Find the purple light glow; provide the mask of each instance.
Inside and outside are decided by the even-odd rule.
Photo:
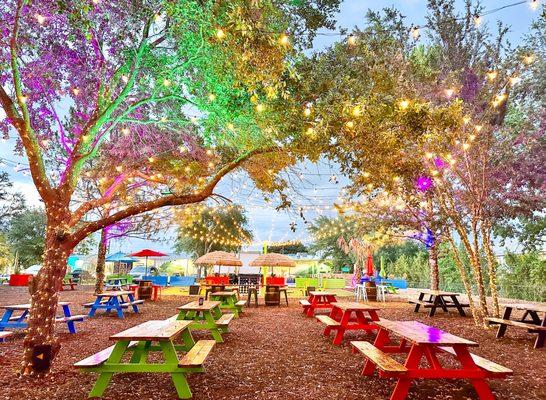
[[[446,163],[439,157],[436,157],[434,160],[434,165],[439,169],[445,168],[446,167]]]
[[[427,191],[432,185],[432,181],[429,177],[425,176],[422,176],[418,178],[416,183],[417,187],[417,189],[423,192]]]

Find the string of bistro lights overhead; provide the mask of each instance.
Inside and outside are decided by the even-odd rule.
[[[304,203],[294,204],[289,208],[294,212],[298,212],[303,219],[303,212],[316,212],[320,214],[344,208],[346,203],[342,196],[316,195],[316,189],[314,195],[309,197],[313,199],[314,203]],[[239,189],[235,191],[231,191],[231,195],[237,195],[239,201],[249,209],[276,209],[272,201],[260,202],[261,196],[252,192],[245,193]],[[523,0],[482,12],[473,16],[474,23],[477,27],[483,22],[482,18],[508,8],[528,4],[532,10],[536,10],[541,4],[540,0]],[[472,123],[471,118],[467,116],[463,120],[464,125],[469,127],[466,138],[455,143],[461,146],[463,151],[467,151],[483,127],[481,121]],[[0,168],[5,167],[13,168],[15,172],[29,176],[28,165],[0,156]],[[353,45],[357,44],[357,39],[353,34],[344,32],[320,32],[316,35],[327,36],[346,36],[348,45]],[[491,102],[491,106],[495,108],[501,105],[507,98],[507,94],[503,92],[495,95]],[[422,25],[412,25],[410,31],[413,38],[419,39],[421,29],[429,28],[428,24]],[[217,235],[211,235],[209,239],[216,243],[229,244],[236,242],[232,239],[221,238]],[[315,176],[322,178],[327,174],[306,172],[298,172],[299,179]],[[457,88],[447,87],[444,92],[447,99],[456,98]],[[285,33],[280,33],[279,44],[286,46],[290,44],[290,37]],[[498,71],[492,70],[487,73],[487,81],[492,82],[496,81],[499,75]],[[409,107],[412,100],[408,99],[401,99],[398,103],[399,109],[405,109]],[[519,82],[521,78],[517,75],[513,75],[508,78],[507,85],[513,86]],[[216,37],[220,40],[224,39],[229,32],[221,28],[217,28]],[[449,166],[455,165],[457,161],[450,153],[443,156]],[[535,58],[533,54],[526,54],[523,59],[523,64],[528,65],[534,62]],[[307,104],[303,111],[303,115],[308,118],[312,116],[312,104]],[[335,185],[340,183],[335,173],[329,173],[329,182]],[[352,112],[353,118],[358,118],[362,112],[357,105]],[[432,168],[430,172],[434,179],[438,179],[439,168]],[[439,156],[428,152],[424,156],[429,160],[433,160]],[[334,200],[334,197],[342,205],[325,204],[323,203],[328,200]],[[259,103],[255,106],[258,112],[263,111],[265,106]],[[39,24],[45,23],[45,17],[36,16]],[[161,181],[162,176],[151,176],[151,180]],[[148,162],[153,163],[160,154],[150,158]],[[373,185],[369,184],[365,187],[370,191],[374,189]],[[194,237],[202,237],[202,233],[195,231]],[[209,100],[214,101],[214,94],[209,94]],[[121,132],[128,135],[127,128],[123,128]],[[296,225],[293,219],[290,224],[291,229]],[[0,111],[0,119],[6,118],[4,114]],[[347,126],[354,125],[354,121],[348,121]],[[214,163],[210,162],[208,168],[214,168]],[[392,180],[397,181],[401,178],[394,176]],[[207,155],[212,156],[212,150],[208,150]],[[218,228],[227,232],[223,225]],[[180,149],[181,154],[188,149]],[[196,119],[192,118],[192,122],[197,123]],[[365,178],[370,173],[364,172]],[[343,228],[331,228],[338,229],[341,233]],[[318,232],[317,238],[323,236]],[[454,19],[459,21],[464,17]],[[96,4],[101,0],[94,0]],[[247,184],[243,183],[244,190]],[[289,235],[288,230],[284,236]],[[169,85],[165,81],[163,85]],[[506,84],[500,87],[505,88]],[[42,144],[47,146],[47,142]],[[271,239],[272,230],[269,237]]]

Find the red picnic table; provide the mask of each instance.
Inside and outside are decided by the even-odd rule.
[[[329,316],[323,315],[316,315],[317,320],[326,324],[324,332],[324,336],[329,336],[332,330],[336,330],[333,342],[334,345],[338,345],[342,342],[345,331],[350,330],[363,330],[367,332],[377,330],[378,326],[373,323],[373,321],[380,321],[377,312],[380,308],[356,302],[334,302]]]
[[[313,316],[316,309],[328,308],[328,309],[332,308],[332,303],[336,303],[336,294],[331,292],[311,291],[310,290],[308,300],[300,300],[300,304],[302,304],[303,308],[303,312],[309,317]]]
[[[401,400],[405,399],[412,381],[416,379],[469,379],[477,392],[479,399],[486,400],[494,400],[494,396],[486,380],[490,378],[504,378],[513,373],[510,369],[478,356],[470,353],[468,348],[479,346],[475,342],[450,334],[437,328],[426,325],[416,321],[391,321],[383,319],[374,323],[380,328],[373,346],[370,342],[358,341],[351,342],[354,352],[360,351],[367,359],[362,375],[372,376],[378,367],[380,377],[394,377],[399,379],[389,400]],[[458,360],[460,367],[443,366],[438,357],[439,353],[451,354]],[[406,353],[407,357],[403,365],[391,357],[386,353]],[[392,344],[392,336],[398,336],[400,340],[399,344]],[[421,363],[423,356],[428,363]]]

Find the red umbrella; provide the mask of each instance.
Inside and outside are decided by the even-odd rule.
[[[367,275],[370,277],[372,277],[374,273],[373,259],[373,255],[371,254],[369,254],[367,258],[366,266],[367,270]]]
[[[130,256],[137,257],[145,257],[145,275],[147,275],[147,261],[148,257],[162,257],[167,256],[167,254],[149,249],[144,249],[134,253],[130,254]]]

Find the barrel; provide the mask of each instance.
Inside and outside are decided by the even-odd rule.
[[[146,280],[140,280],[139,283],[138,294],[139,292],[139,299],[144,299],[142,300],[151,299],[152,295],[152,281]]]

